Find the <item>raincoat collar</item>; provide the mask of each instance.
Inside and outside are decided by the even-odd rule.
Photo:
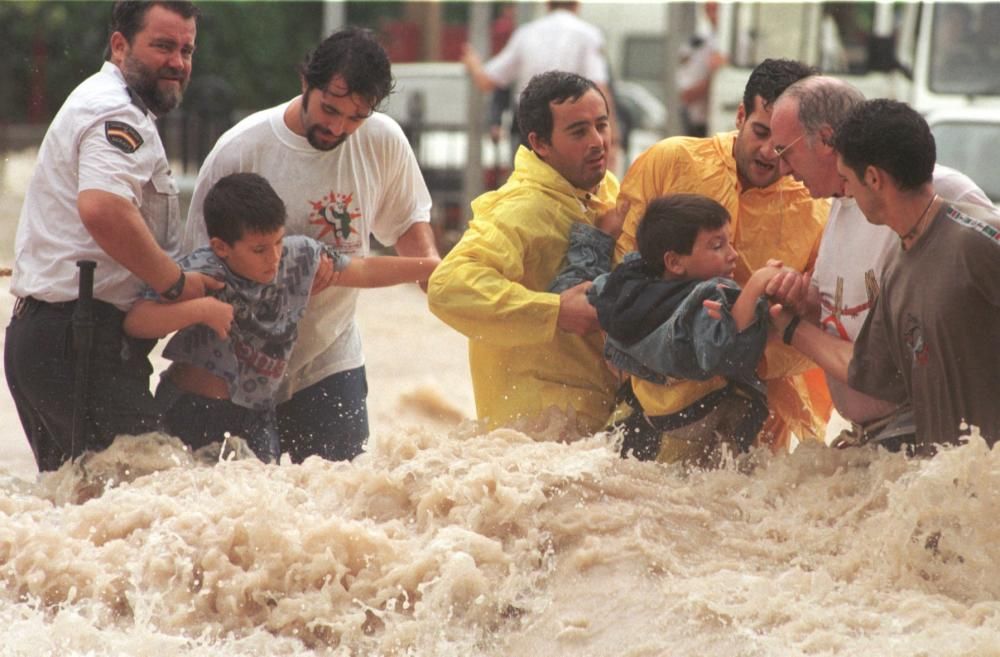
[[[714,134],[713,141],[714,145],[717,151],[719,160],[722,164],[727,176],[735,186],[738,193],[744,191],[738,174],[734,152],[736,138],[738,135],[738,131]]]
[[[508,184],[517,183],[540,187],[562,195],[575,197],[587,209],[593,209],[592,204],[610,207],[617,192],[617,185],[612,173],[607,172],[602,180],[593,191],[584,190],[574,186],[530,149],[521,144],[515,156],[515,167]]]

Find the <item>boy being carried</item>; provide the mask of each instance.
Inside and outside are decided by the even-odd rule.
[[[161,379],[156,395],[165,408],[165,428],[193,449],[224,439],[227,434],[242,436],[261,461],[274,462],[279,455],[274,396],[284,373],[321,259],[332,258],[335,271],[334,284],[350,287],[382,287],[408,282],[425,282],[439,260],[435,258],[375,257],[357,259],[327,250],[323,244],[307,236],[284,237],[286,212],[283,202],[264,178],[253,173],[238,173],[222,177],[205,196],[204,213],[211,246],[199,248],[178,262],[184,270],[208,274],[226,283],[224,288],[212,296],[175,303],[159,303],[157,294],[150,289],[125,317],[125,332],[134,337],[159,338],[178,331],[165,348],[164,356],[173,361]]]
[[[672,379],[724,379],[726,384],[675,413],[658,417],[636,412],[623,426],[625,433],[622,455],[633,453],[637,458],[687,462],[698,466],[717,463],[724,443],[737,453],[748,450],[767,416],[764,388],[755,371],[766,344],[768,305],[763,295],[766,284],[783,269],[781,262],[773,260],[753,274],[742,291],[732,277],[738,255],[731,242],[729,213],[718,202],[698,194],[673,194],[650,201],[636,233],[638,253],[628,254],[616,271],[599,276],[588,293],[606,336],[605,355],[611,364],[625,373],[660,384]],[[702,306],[706,300],[719,302],[718,320]]]

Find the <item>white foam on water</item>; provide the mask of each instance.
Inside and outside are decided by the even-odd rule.
[[[110,450],[38,478],[5,386],[0,391],[0,653],[1,657],[160,655],[187,657],[271,655],[530,656],[998,656],[1000,649],[1000,447],[990,450],[980,438],[922,461],[868,449],[834,450],[809,442],[790,455],[760,453],[717,472],[694,472],[617,458],[613,437],[597,436],[571,442],[557,420],[486,433],[461,419],[472,414],[463,339],[437,326],[415,288],[364,291],[359,318],[366,347],[374,441],[356,462],[269,466],[247,459],[206,465],[165,435],[121,438]],[[5,172],[30,170],[33,154],[27,154]],[[7,185],[0,205],[20,207]],[[2,294],[0,313],[9,317],[10,296]]]
[[[611,439],[600,435],[568,444],[534,440],[511,429],[482,434],[468,428],[448,434],[415,429],[385,437],[350,465],[312,459],[301,465],[266,466],[252,459],[201,465],[170,438],[121,438],[95,465],[68,466],[33,483],[11,478],[0,484],[0,621],[5,629],[2,655],[233,654],[512,655],[991,655],[1000,644],[1000,537],[994,521],[1000,511],[1000,453],[977,438],[925,461],[869,450],[837,451],[809,443],[788,457],[757,453],[751,462],[709,473],[618,459]]]

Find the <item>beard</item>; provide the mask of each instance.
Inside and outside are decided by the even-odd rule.
[[[314,148],[321,151],[329,151],[335,149],[344,142],[347,138],[346,134],[333,138],[333,141],[324,141],[320,138],[331,133],[320,127],[315,125],[308,128],[306,132],[306,138],[309,144]]]
[[[168,112],[177,107],[181,102],[190,79],[184,76],[184,70],[167,67],[154,71],[130,54],[125,57],[121,69],[127,84],[142,100],[155,115],[159,116]],[[161,81],[164,77],[179,81],[178,86],[169,81],[161,87]]]
[[[340,137],[335,137],[327,130],[316,124],[310,124],[308,114],[309,96],[308,92],[303,95],[301,111],[301,121],[306,131],[305,137],[310,145],[317,150],[322,151],[329,151],[333,150],[343,143],[349,135],[343,133]],[[328,140],[324,141],[323,137],[333,137],[333,141]]]

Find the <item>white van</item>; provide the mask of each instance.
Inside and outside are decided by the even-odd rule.
[[[938,162],[958,170],[973,178],[995,204],[1000,203],[1000,168],[996,164],[1000,146],[1000,112],[994,109],[964,107],[934,110],[926,116],[935,138]]]
[[[720,5],[719,44],[731,62],[715,75],[711,89],[709,131],[729,130],[751,67],[766,57],[785,57],[817,66],[822,72],[840,77],[857,86],[868,98],[883,97],[905,101],[924,114],[941,108],[990,107],[1000,111],[1000,3],[920,2],[891,3],[885,2],[760,3],[738,2]]]

